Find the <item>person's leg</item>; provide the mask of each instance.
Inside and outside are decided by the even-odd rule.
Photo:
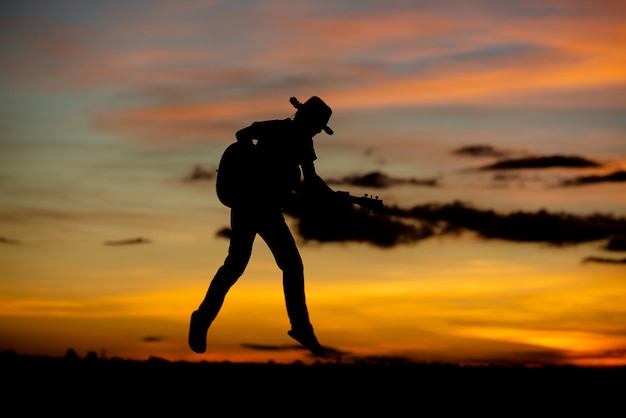
[[[304,269],[302,259],[292,234],[285,221],[281,212],[267,216],[266,222],[260,222],[259,234],[267,244],[274,256],[278,266],[283,271],[283,286],[287,312],[292,329],[287,333],[316,355],[323,356],[324,350],[317,340],[310,322],[306,301],[304,285]]]
[[[223,264],[217,271],[211,282],[206,294],[198,309],[192,313],[189,334],[189,344],[193,351],[200,353],[206,351],[206,336],[208,329],[220,311],[227,293],[234,283],[240,278],[248,264],[251,254],[256,233],[254,225],[244,211],[231,210],[231,235],[228,253]]]
[[[275,260],[283,275],[283,287],[288,316],[293,327],[298,327],[300,328],[310,326],[308,311],[306,305],[304,283],[304,269],[302,260],[294,239],[281,213],[273,213],[265,218],[260,224],[258,233],[266,243],[274,256]]]

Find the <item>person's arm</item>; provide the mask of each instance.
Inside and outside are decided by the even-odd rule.
[[[257,138],[256,137],[254,122],[253,124],[236,132],[235,136],[236,136],[237,141],[246,144],[253,144],[253,139]]]
[[[335,193],[326,183],[316,172],[315,167],[313,161],[301,164],[304,182],[306,188],[315,192],[328,193]]]

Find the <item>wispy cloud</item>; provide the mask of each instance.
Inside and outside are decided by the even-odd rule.
[[[77,5],[60,2],[60,12],[45,7],[40,19],[28,16],[19,7],[7,7],[1,46],[4,52],[0,67],[11,75],[15,88],[90,92],[115,91],[114,95],[91,112],[96,127],[153,140],[204,141],[233,130],[242,118],[289,112],[282,101],[298,92],[322,94],[340,110],[398,106],[460,103],[485,104],[501,103],[547,105],[546,97],[579,90],[605,92],[598,95],[586,95],[585,106],[604,105],[607,92],[626,86],[626,68],[621,48],[626,40],[626,31],[616,22],[624,7],[612,2],[607,6],[556,3],[513,6],[506,2],[486,2],[466,8],[459,1],[449,11],[434,3],[393,5],[380,8],[373,5],[345,8],[302,3],[266,2],[235,10],[221,2],[200,3],[186,0],[173,9],[164,2],[155,2],[147,13],[138,6],[113,2],[90,6],[83,20],[67,18]]]
[[[593,256],[589,256],[584,259],[583,262],[607,263],[610,264],[626,264],[626,258],[619,259],[613,258],[601,257]]]
[[[477,145],[470,145],[461,147],[457,149],[453,150],[453,154],[465,156],[476,157],[494,157],[501,158],[506,156],[511,153],[508,151],[500,150],[491,145],[479,144]]]
[[[528,157],[502,160],[482,167],[481,170],[498,170],[521,169],[538,169],[558,167],[573,168],[590,168],[601,167],[601,164],[583,157],[576,156],[551,155],[553,156],[546,156]]]
[[[565,186],[574,186],[587,185],[601,183],[607,183],[626,182],[626,171],[619,170],[609,174],[603,175],[579,176],[575,178],[565,180],[561,183]]]
[[[160,342],[166,339],[164,337],[156,336],[146,336],[141,339],[141,341],[151,343]]]
[[[20,244],[20,241],[2,236],[0,238],[0,243],[5,244],[13,245]]]
[[[434,187],[438,186],[438,179],[434,178],[423,179],[413,178],[403,178],[391,177],[388,175],[379,171],[375,171],[361,175],[359,174],[351,175],[336,179],[331,178],[326,181],[330,185],[348,185],[374,188],[378,189],[387,188],[397,185],[401,185],[406,184],[410,185]]]
[[[207,169],[200,165],[195,165],[190,174],[185,177],[185,180],[192,181],[213,180],[215,177],[215,169],[211,170]]]
[[[146,238],[138,237],[137,238],[114,240],[105,241],[105,245],[118,246],[123,245],[127,245],[146,244],[152,242]]]
[[[297,344],[279,345],[271,345],[248,343],[242,343],[241,346],[250,349],[260,351],[289,351],[294,350],[307,351],[307,349],[302,346]],[[344,351],[328,346],[323,346],[327,354],[327,357],[348,355],[351,353]]]

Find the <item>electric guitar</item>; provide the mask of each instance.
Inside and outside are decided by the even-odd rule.
[[[228,146],[221,157],[217,172],[216,183],[216,189],[217,195],[222,204],[231,208],[235,205],[243,203],[250,204],[250,197],[258,195],[257,185],[253,180],[257,176],[259,168],[257,162],[255,145],[236,142]],[[383,201],[378,199],[378,196],[374,197],[366,194],[362,197],[353,196],[343,191],[338,191],[333,194],[334,198],[356,204],[366,209],[377,211],[383,209]],[[300,169],[298,168],[292,173],[288,173],[283,180],[284,184],[280,186],[287,194],[294,189],[300,180]]]

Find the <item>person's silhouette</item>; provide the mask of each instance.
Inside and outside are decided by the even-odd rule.
[[[221,201],[231,208],[231,233],[228,253],[223,264],[217,271],[201,304],[191,315],[188,338],[189,347],[195,352],[202,353],[206,351],[207,332],[218,313],[231,286],[241,277],[250,259],[254,240],[257,234],[266,242],[283,274],[283,286],[287,312],[291,325],[288,335],[317,356],[325,356],[324,349],[317,340],[309,318],[304,289],[304,266],[293,236],[285,221],[282,210],[286,200],[302,179],[307,190],[322,193],[333,193],[333,191],[316,172],[314,164],[316,157],[312,138],[323,130],[329,134],[334,133],[327,125],[332,113],[331,109],[320,97],[314,96],[303,103],[292,97],[290,101],[297,110],[293,118],[255,122],[236,133],[237,142],[233,145],[245,158],[243,167],[233,168],[238,174],[237,190],[229,190],[227,159],[225,152],[218,170],[217,191]],[[225,197],[230,192],[232,199]]]

